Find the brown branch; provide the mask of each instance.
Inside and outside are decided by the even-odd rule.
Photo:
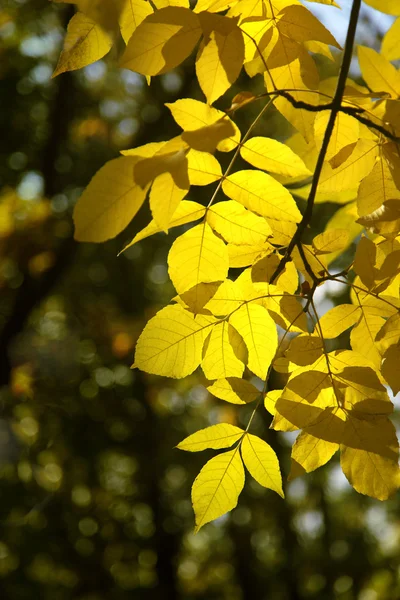
[[[289,261],[294,248],[300,243],[304,232],[311,221],[313,212],[314,204],[320,178],[328,147],[334,127],[337,116],[341,109],[346,82],[352,57],[356,30],[360,11],[361,0],[353,0],[349,24],[342,63],[339,75],[338,83],[332,103],[330,117],[326,129],[322,145],[319,154],[307,203],[306,209],[296,232],[288,246],[285,255],[281,260],[270,281],[272,283],[279,275],[283,270],[287,262]]]
[[[398,142],[400,141],[400,137],[396,136],[383,126],[378,124],[361,115],[366,111],[361,107],[343,106],[341,105],[337,111],[350,115],[363,124],[378,131],[393,141]],[[275,90],[268,95],[282,96],[291,103],[295,108],[304,109],[311,112],[321,112],[325,110],[333,110],[334,106],[334,101],[320,105],[313,105],[295,98],[286,90]]]

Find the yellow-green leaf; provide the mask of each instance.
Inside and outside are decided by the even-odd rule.
[[[119,17],[119,23],[123,40],[127,43],[135,30],[138,26],[147,16],[153,12],[151,5],[147,0],[125,0],[122,4],[121,11]]]
[[[133,169],[138,159],[129,156],[117,158],[108,162],[96,173],[78,201],[74,210],[75,237],[78,241],[95,242],[103,242],[116,236],[124,229],[139,210],[145,199],[148,187],[143,189],[134,181]]]
[[[269,175],[260,171],[243,170],[237,172],[225,179],[222,186],[224,193],[233,200],[235,200],[250,210],[264,217],[280,221],[287,221],[297,223],[301,221],[301,214],[294,200],[288,190]]]
[[[282,479],[278,459],[274,451],[271,446],[257,436],[247,433],[244,437],[241,446],[241,452],[244,464],[254,479],[261,485],[276,492],[282,497],[284,497],[282,486]]]
[[[64,41],[64,45],[56,68],[53,74],[54,77],[64,72],[76,70],[91,64],[102,58],[108,53],[112,46],[113,42],[112,36],[93,20],[89,17],[79,11],[71,19],[68,25],[67,33]]]
[[[242,338],[230,324],[225,321],[215,325],[212,330],[210,336],[206,341],[204,348],[204,357],[201,364],[204,373],[207,379],[218,379],[230,377],[241,377],[244,370],[244,365],[243,361],[246,357],[246,350]]]
[[[329,417],[301,432],[292,448],[291,459],[292,457],[291,470],[288,480],[291,480],[300,475],[311,472],[328,462],[340,447],[338,441],[329,441],[334,439],[335,430],[332,432],[336,417],[330,412]],[[313,435],[308,431],[313,431]]]
[[[244,143],[241,149],[241,154],[242,158],[255,167],[267,171],[290,177],[304,176],[305,177],[311,175],[311,172],[306,166],[301,158],[296,154],[285,144],[273,139],[265,137],[254,137]]]
[[[311,40],[319,41],[336,47],[340,49],[341,47],[330,32],[322,24],[307,8],[298,4],[294,4],[284,8],[279,12],[277,26],[280,32],[292,39],[298,42],[305,42]]]
[[[236,80],[242,68],[244,57],[244,46],[243,35],[235,20],[228,17],[207,13],[200,13],[199,17],[205,36],[199,48],[196,60],[196,73],[200,86],[206,97],[208,104],[211,104],[227,91]]]
[[[359,307],[351,304],[342,304],[332,308],[319,319],[319,328],[317,324],[315,327],[314,335],[317,335],[321,329],[323,337],[328,339],[337,337],[357,322],[361,315]]]
[[[205,339],[209,332],[213,320],[200,315],[195,316],[179,305],[174,305],[166,307],[157,313],[147,324],[139,338],[136,346],[134,368],[138,368],[148,373],[176,378],[182,378],[192,373],[199,365],[202,359],[202,350]]]
[[[228,253],[225,243],[215,235],[207,223],[203,223],[192,228],[176,239],[171,248],[168,257],[169,275],[178,293],[184,292],[201,282],[210,282],[223,281],[227,276],[229,265]]]
[[[186,156],[188,163],[188,176],[191,185],[204,186],[219,180],[222,176],[221,166],[216,158],[212,154],[191,149]]]
[[[398,461],[399,447],[394,427],[388,419],[382,418],[371,420],[358,419],[354,416],[349,419],[345,430],[345,434],[341,448],[341,466],[345,475],[353,487],[360,493],[382,500],[386,500],[398,489],[400,481]]]
[[[400,17],[394,21],[394,22],[383,38],[381,51],[383,55],[388,61],[392,61],[400,59],[400,49],[399,45],[400,33]],[[399,12],[400,15],[400,9]]]
[[[344,113],[339,113],[337,116],[326,154],[326,160],[328,161],[335,157],[343,148],[357,142],[360,136],[360,123],[353,117]],[[315,137],[315,143],[319,151],[321,149],[327,125],[332,111],[326,110],[318,113],[316,117],[314,125]]]
[[[201,35],[201,30],[198,18],[189,8],[173,6],[168,6],[158,10],[145,18],[135,30],[130,38],[125,51],[120,60],[120,66],[145,75],[152,76],[167,72],[180,64],[193,50]]]
[[[179,449],[191,452],[196,452],[208,449],[216,449],[227,448],[231,446],[241,438],[245,432],[240,428],[230,424],[224,423],[220,423],[200,430],[189,436],[177,445]]]
[[[196,520],[196,532],[205,524],[221,516],[234,508],[237,504],[238,498],[244,486],[245,476],[243,465],[238,448],[222,453],[208,461],[197,476],[193,484],[192,491],[192,502]]]
[[[196,202],[188,200],[183,200],[175,211],[171,220],[169,223],[169,228],[180,226],[202,218],[205,212],[205,207]],[[146,238],[162,231],[161,227],[158,226],[156,222],[153,220],[133,238],[131,242],[124,247],[123,251],[127,250],[129,247]]]
[[[400,6],[397,0],[364,0],[367,4],[380,11],[389,14],[396,16],[400,16]]]
[[[312,244],[315,250],[319,253],[323,254],[340,251],[347,247],[349,242],[349,237],[347,229],[335,229],[331,228],[333,229],[328,229],[324,232],[316,236],[313,240]]]
[[[188,193],[190,185],[187,179],[187,175],[182,177],[174,177],[170,172],[165,172],[156,178],[151,188],[149,199],[150,207],[152,214],[154,220],[163,231],[167,232],[171,222],[172,218],[176,211],[181,201]]]
[[[268,370],[276,351],[278,342],[276,327],[274,322],[264,307],[255,304],[249,303],[242,306],[230,316],[229,321],[242,337],[248,349],[248,359],[247,366],[252,372],[262,379],[266,377]]]
[[[236,147],[240,141],[241,135],[239,129],[225,113],[207,104],[191,98],[180,99],[173,103],[167,103],[166,105],[171,112],[174,119],[185,132],[199,132],[199,136],[209,138],[205,140],[211,148],[216,146],[217,150],[226,152],[230,151]],[[234,132],[226,139],[220,134],[226,130]]]
[[[363,46],[358,46],[358,55],[362,76],[364,80],[372,91],[379,92],[387,92],[392,98],[396,98],[400,96],[400,74],[392,64],[382,55],[371,48]]]
[[[226,242],[239,245],[248,244],[252,245],[263,244],[268,236],[272,236],[272,232],[267,222],[264,218],[256,215],[250,211],[246,210],[242,205],[234,201],[225,201],[213,205],[207,212],[207,221],[212,228],[223,237]]]
[[[230,377],[232,378],[225,378],[217,380],[211,385],[207,387],[209,392],[218,398],[234,404],[246,404],[255,401],[260,396],[260,392],[254,385],[243,379]]]

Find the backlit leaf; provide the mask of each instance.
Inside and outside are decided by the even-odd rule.
[[[230,316],[229,321],[242,337],[248,349],[248,368],[261,379],[265,379],[268,369],[275,354],[278,341],[276,327],[274,322],[271,318],[266,310],[261,306],[250,303],[241,307]]]
[[[242,205],[234,201],[225,201],[214,205],[207,211],[207,221],[212,228],[224,238],[226,242],[240,245],[245,244],[262,244],[272,233],[270,228],[266,220],[245,209]]]
[[[102,58],[108,53],[112,46],[113,40],[110,34],[98,24],[85,14],[78,12],[70,20],[62,51],[56,68],[53,74],[54,77],[64,72],[76,70],[91,64]]]
[[[243,488],[245,479],[243,464],[240,455],[238,448],[220,454],[207,462],[194,481],[192,489],[192,501],[196,519],[196,532],[205,524],[221,516],[234,508],[237,504],[238,498]]]
[[[145,199],[148,187],[143,189],[134,180],[134,169],[137,159],[130,157],[121,157],[108,162],[96,173],[78,201],[74,209],[75,239],[88,242],[102,242],[114,237],[124,229],[139,210]]]
[[[198,431],[184,439],[184,440],[177,445],[179,449],[191,452],[196,452],[208,449],[218,449],[230,447],[242,437],[245,432],[240,428],[230,424],[224,423],[220,423]]]
[[[244,437],[241,446],[241,452],[244,464],[254,479],[262,486],[277,492],[280,496],[284,497],[282,486],[282,479],[278,460],[275,452],[265,441],[254,435],[247,433]]]
[[[244,143],[241,149],[241,154],[242,158],[257,168],[291,177],[303,176],[305,177],[311,174],[301,158],[298,156],[286,145],[273,139],[264,137],[254,137]]]
[[[207,387],[209,392],[218,398],[234,404],[245,404],[253,402],[259,398],[260,394],[259,390],[249,382],[240,378],[229,378],[216,380],[212,385]]]
[[[203,223],[192,228],[177,239],[171,247],[168,257],[169,275],[178,293],[184,292],[201,282],[223,281],[227,276],[229,264],[228,253],[224,242],[215,235],[207,223]]]
[[[393,98],[400,96],[400,74],[392,64],[383,56],[371,48],[363,46],[358,46],[358,55],[362,76],[364,80],[372,91],[379,92],[386,92]]]
[[[359,307],[349,304],[341,304],[331,309],[319,319],[319,328],[316,324],[314,335],[318,333],[321,329],[324,338],[334,338],[342,334],[347,329],[356,323],[360,317],[360,311]]]
[[[201,35],[200,24],[197,17],[189,8],[172,6],[160,9],[146,17],[134,31],[120,60],[120,66],[145,75],[152,76],[167,72],[180,64],[193,50]]]
[[[236,80],[241,70],[244,58],[244,46],[243,35],[235,20],[225,16],[213,15],[206,13],[200,13],[199,17],[205,36],[199,48],[196,60],[196,73],[200,85],[210,105],[214,102],[231,87]]]
[[[225,321],[214,326],[210,335],[206,342],[204,349],[204,357],[201,364],[204,373],[207,379],[220,379],[230,377],[241,377],[244,370],[244,365],[243,361],[246,357],[246,350],[242,338],[232,326]]]
[[[258,214],[268,218],[280,221],[287,221],[296,223],[300,221],[301,215],[290,193],[279,183],[269,175],[259,171],[243,170],[235,173],[227,177],[224,181],[222,187],[224,192],[227,196],[240,203],[247,208]]]

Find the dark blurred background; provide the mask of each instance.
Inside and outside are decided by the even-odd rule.
[[[274,600],[395,600],[400,598],[400,526],[398,497],[382,504],[354,493],[342,475],[336,459],[315,473],[285,485],[286,501],[248,479],[237,509],[194,535],[190,491],[193,479],[212,453],[186,454],[173,448],[189,433],[216,422],[247,423],[248,407],[233,407],[209,396],[198,374],[181,381],[169,380],[130,370],[135,342],[146,321],[175,294],[167,275],[166,256],[175,232],[146,239],[118,257],[118,252],[151,218],[145,206],[125,233],[104,245],[78,244],[73,240],[72,207],[96,170],[123,149],[168,138],[180,132],[163,104],[185,96],[204,100],[193,77],[193,57],[174,72],[153,79],[150,89],[139,75],[115,68],[119,45],[104,59],[82,70],[52,79],[66,25],[74,10],[70,5],[37,0],[2,0],[0,11],[0,323],[0,599],[5,600]],[[253,429],[277,449],[286,479],[293,436],[268,431],[268,416],[259,412]],[[283,138],[291,132],[279,114],[272,111],[255,133]],[[368,13],[363,18],[362,35],[374,46],[379,45],[379,31]],[[236,116],[238,124],[244,132],[258,110],[251,105]],[[320,299],[327,308],[342,299],[342,290],[331,286]],[[234,94],[250,85],[244,76],[217,106],[227,108]],[[319,206],[317,233],[337,207],[327,204]],[[190,198],[206,204],[211,193],[208,187],[190,193]],[[331,75],[335,69],[324,59],[318,59],[323,73]],[[261,78],[252,82],[252,91],[261,91]]]

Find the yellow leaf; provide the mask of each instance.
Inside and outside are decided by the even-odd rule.
[[[378,347],[381,354],[384,354],[385,352],[390,346],[399,344],[400,338],[400,313],[396,313],[388,319],[383,325],[381,329],[376,336],[376,343]]]
[[[329,258],[329,262],[333,262],[337,256],[346,250],[349,245],[358,237],[363,229],[361,225],[356,222],[357,216],[357,207],[355,202],[351,202],[338,209],[328,222],[326,226],[326,232],[330,229],[346,229],[348,236],[348,246],[332,254]]]
[[[212,104],[231,87],[238,77],[242,67],[244,58],[244,46],[243,35],[235,20],[228,17],[207,13],[200,13],[199,17],[205,36],[199,48],[196,60],[196,74],[201,88],[206,97],[208,104]]]
[[[265,255],[270,253],[273,251],[273,247],[267,242],[263,244],[253,245],[241,244],[243,245],[229,244],[227,246],[229,258],[229,266],[232,268],[240,268],[249,266]]]
[[[384,378],[388,384],[392,389],[394,395],[398,394],[400,390],[399,366],[400,364],[400,348],[397,346],[392,346],[385,352],[382,368],[382,374]]]
[[[341,304],[331,309],[319,319],[319,326],[315,325],[314,335],[318,335],[321,328],[323,337],[329,339],[337,337],[343,333],[346,330],[354,325],[359,319],[361,314],[360,312],[360,308],[351,304]]]
[[[179,173],[178,178],[175,173],[175,177],[168,172],[162,174],[157,177],[153,183],[150,193],[149,199],[152,215],[154,220],[163,231],[167,232],[174,214],[181,201],[188,193],[190,185],[187,179],[187,171]]]
[[[223,237],[226,242],[239,245],[246,244],[263,244],[268,236],[272,234],[271,230],[266,220],[245,209],[242,205],[234,201],[225,201],[213,205],[207,212],[207,221],[212,228]]]
[[[74,210],[75,237],[78,241],[95,242],[102,242],[114,237],[124,229],[139,210],[145,199],[148,188],[143,189],[134,181],[133,170],[138,159],[131,157],[121,157],[108,162],[96,173],[78,201]]]
[[[218,282],[211,283],[200,283],[173,299],[196,315],[197,313],[208,314],[211,312],[203,309],[205,306],[215,294],[221,284]]]
[[[264,217],[280,221],[287,221],[297,223],[301,221],[301,214],[289,191],[269,175],[259,171],[243,170],[235,173],[227,177],[224,181],[222,187],[225,194],[232,199],[235,200],[250,210]]]
[[[335,157],[343,148],[357,142],[360,136],[360,123],[353,117],[344,113],[339,113],[336,118],[334,128],[330,140],[326,155],[326,160],[328,161]],[[331,111],[327,110],[318,113],[315,119],[314,127],[315,135],[315,143],[318,150],[321,148],[323,141],[327,125],[330,117]]]
[[[270,414],[275,415],[276,412],[275,407],[277,401],[281,396],[284,390],[280,389],[274,389],[276,390],[271,390],[265,394],[264,401],[264,405],[266,409]]]
[[[56,68],[52,76],[54,77],[64,72],[76,70],[91,64],[102,58],[108,53],[112,46],[113,42],[112,36],[93,20],[84,14],[77,12],[71,19],[68,25],[67,33],[64,42],[64,46],[62,51]]]
[[[203,353],[204,357],[201,364],[203,371],[207,379],[220,379],[230,377],[241,377],[244,370],[244,364],[242,359],[246,359],[246,349],[242,338],[233,327],[225,321],[215,325],[212,330],[210,335],[205,344]]]
[[[171,6],[178,6],[182,7],[189,8],[190,5],[189,0],[152,0],[157,9],[166,8],[164,7]]]
[[[244,143],[241,149],[241,154],[242,158],[257,168],[276,173],[290,177],[305,176],[305,177],[312,174],[306,166],[301,158],[297,155],[286,145],[273,139],[265,137],[254,137]]]
[[[192,502],[196,520],[196,532],[205,524],[221,516],[234,508],[237,504],[238,498],[244,486],[245,476],[243,465],[238,448],[222,453],[208,461],[197,476],[193,484],[192,491]]]
[[[119,66],[146,75],[152,76],[167,72],[180,64],[193,50],[201,35],[201,30],[198,18],[189,8],[170,6],[160,9],[146,17],[135,30],[130,38],[125,51],[121,58]]]
[[[341,49],[341,47],[330,32],[322,24],[308,9],[303,6],[294,4],[281,10],[278,16],[277,26],[280,32],[292,39],[298,42],[305,42],[311,40],[319,41],[336,47]]]
[[[138,26],[147,16],[153,12],[152,8],[149,2],[145,0],[126,0],[123,3],[121,12],[119,16],[119,23],[123,40],[127,43],[135,30]]]
[[[208,11],[212,13],[225,11],[228,7],[234,5],[239,0],[198,0],[194,9],[195,13],[199,13],[203,11]]]
[[[262,258],[253,264],[251,273],[252,281],[255,282],[270,282],[272,276],[275,272],[280,262],[281,257],[275,254],[271,254]],[[293,261],[288,261],[285,265],[283,272],[278,277],[275,281],[276,287],[291,294],[295,293],[299,284],[298,273]]]
[[[213,296],[204,307],[217,316],[226,316],[239,307],[244,299],[243,296],[236,283],[226,278],[218,288]]]
[[[343,441],[341,447],[341,466],[345,475],[353,487],[360,493],[382,500],[389,498],[399,487],[399,473],[398,460],[399,446],[394,428],[388,419],[382,418],[371,420],[366,420],[353,417],[348,419]]]
[[[278,342],[276,327],[274,322],[269,315],[266,309],[261,306],[253,304],[246,304],[234,312],[229,319],[230,324],[237,330],[243,339],[248,349],[248,359],[247,366],[252,372],[262,379],[266,377],[268,370],[276,351]]]
[[[358,48],[358,56],[363,79],[371,90],[377,92],[387,92],[392,98],[396,98],[400,96],[400,74],[392,64],[384,57],[371,48],[360,46]]]
[[[205,207],[195,202],[187,200],[183,200],[179,205],[169,223],[169,228],[181,226],[199,219],[203,217],[205,213]],[[122,252],[138,242],[154,234],[163,231],[154,220],[153,220],[133,238],[131,242],[125,246]]]
[[[382,54],[388,61],[392,61],[400,59],[400,49],[399,45],[400,33],[400,17],[394,21],[394,22],[383,38],[381,50]],[[399,14],[400,16],[400,9]]]
[[[202,152],[192,149],[187,153],[188,169],[188,176],[191,185],[203,186],[217,181],[222,177],[221,166],[215,157],[207,152]]]
[[[380,11],[386,13],[396,16],[400,16],[400,8],[398,0],[364,0],[367,4]]]
[[[311,2],[318,2],[318,3],[327,5],[334,6],[338,8],[340,8],[339,4],[336,3],[335,0],[308,0]]]
[[[400,192],[393,179],[391,171],[385,159],[381,158],[376,163],[372,170],[362,181],[358,189],[357,204],[357,208],[359,217],[363,217],[372,213],[381,207],[384,202],[391,200],[400,199]]]
[[[326,231],[316,236],[313,240],[312,244],[314,248],[317,252],[322,254],[340,251],[347,247],[349,238],[348,233],[346,229],[327,229]]]
[[[241,446],[241,453],[244,464],[254,479],[261,485],[276,492],[282,497],[284,497],[282,486],[282,479],[278,460],[275,452],[265,441],[254,435],[247,433],[244,437]]]
[[[325,162],[322,169],[319,187],[319,190],[325,192],[341,192],[356,189],[363,178],[369,174],[374,166],[378,150],[376,141],[367,139],[360,139],[349,157],[342,164],[333,170],[329,162]]]
[[[292,455],[291,470],[288,479],[290,481],[305,473],[309,473],[326,464],[333,456],[339,448],[339,444],[335,441],[329,441],[329,439],[334,439],[332,432],[332,425],[336,418],[330,411],[329,414],[331,418],[327,417],[317,424],[313,426],[308,427],[306,431],[302,431],[296,440],[292,448]],[[313,431],[314,435],[308,432]]]
[[[268,310],[269,314],[278,325],[284,329],[289,329],[293,332],[298,331],[307,331],[308,327],[307,318],[302,306],[294,296],[286,293],[282,294],[281,290],[273,285],[269,285],[268,293],[261,301],[263,306]],[[262,287],[256,284],[254,287],[262,293]]]
[[[271,69],[264,74],[265,83],[268,91],[272,92],[276,89],[290,89],[295,91],[291,92],[292,96],[298,101],[302,101],[312,104],[318,104],[318,94],[310,92],[310,90],[318,90],[319,84],[319,75],[313,59],[304,48],[300,56],[291,62],[279,67]],[[302,108],[294,107],[291,102],[282,97],[278,97],[274,102],[275,106],[290,123],[300,132],[307,142],[313,140],[315,113]],[[283,52],[282,59],[285,64],[285,52]]]
[[[148,373],[176,378],[182,378],[192,373],[199,365],[202,359],[202,350],[205,339],[209,332],[213,321],[200,315],[195,316],[178,305],[172,305],[166,307],[157,313],[147,324],[139,338],[136,347],[134,368],[138,368]]]
[[[288,350],[285,353],[285,357],[291,362],[297,365],[302,366],[310,365],[316,361],[323,353],[323,344],[321,339],[319,336],[307,334],[301,334],[291,340]]]
[[[178,293],[184,292],[201,282],[210,282],[223,281],[227,276],[229,265],[228,253],[224,242],[215,235],[207,223],[203,223],[192,228],[176,239],[171,248],[168,256],[169,274],[174,286]]]
[[[241,429],[233,425],[225,423],[220,423],[198,431],[184,439],[184,440],[177,445],[179,449],[191,452],[196,452],[208,449],[217,449],[226,448],[232,446],[235,442],[239,441],[245,432]]]
[[[369,313],[368,309],[361,309],[361,318],[351,332],[350,341],[352,349],[363,356],[373,364],[377,371],[379,371],[381,364],[381,356],[375,343],[375,338],[377,334],[381,329],[385,322],[383,318]]]
[[[307,427],[321,419],[326,408],[336,408],[338,404],[336,395],[337,391],[332,387],[332,383],[328,373],[318,370],[311,369],[297,375],[295,371],[275,405],[276,412],[272,426],[275,430],[288,431]]]
[[[234,404],[246,404],[257,400],[260,395],[259,390],[249,382],[240,378],[228,378],[224,379],[220,379],[216,381],[211,385],[206,387],[209,392],[218,398]]]
[[[357,246],[357,248],[354,263],[354,270],[360,278],[362,282],[367,288],[371,288],[374,286],[376,270],[375,268],[377,248],[373,242],[366,237],[362,237]]]
[[[240,143],[241,135],[239,129],[225,113],[200,101],[188,98],[180,99],[173,103],[167,103],[166,105],[171,112],[174,119],[181,128],[186,132],[198,132],[198,136],[209,138],[206,142],[211,148],[216,146],[217,150],[225,152],[233,150]],[[229,137],[226,139],[220,134],[232,131]]]

